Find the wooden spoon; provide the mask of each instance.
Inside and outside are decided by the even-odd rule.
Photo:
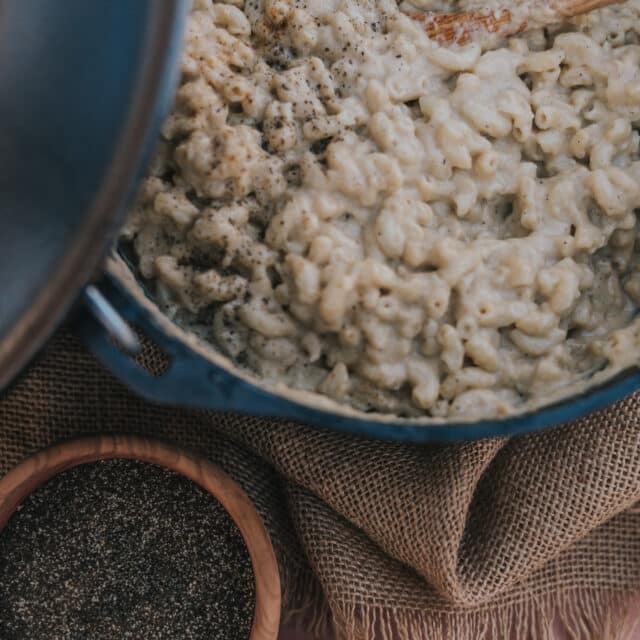
[[[506,8],[493,11],[482,10],[454,13],[412,12],[407,14],[415,20],[423,23],[430,38],[442,45],[453,44],[466,44],[476,34],[483,32],[508,37],[522,33],[530,26],[531,16],[514,20],[512,11]],[[539,27],[556,22],[560,19],[573,17],[587,13],[593,10],[622,2],[624,0],[553,0],[538,8],[541,15],[536,17],[534,24]]]

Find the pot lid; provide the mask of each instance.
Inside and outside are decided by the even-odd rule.
[[[119,225],[126,203],[172,98],[184,20],[190,3],[186,0],[78,0],[26,2],[22,0],[3,0],[0,4],[0,388],[4,388],[53,331],[100,262]]]

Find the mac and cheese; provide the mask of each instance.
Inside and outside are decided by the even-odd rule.
[[[478,43],[441,49],[392,0],[197,0],[190,21],[176,107],[164,126],[157,156],[123,235],[135,254],[141,275],[155,284],[158,299],[173,319],[215,343],[230,358],[267,380],[323,394],[363,410],[458,419],[508,415],[527,403],[606,366],[627,365],[640,354],[640,340],[634,318],[640,299],[636,209],[640,206],[640,2],[636,0],[544,30],[537,29],[486,50]],[[419,0],[413,8],[465,9],[474,3]]]

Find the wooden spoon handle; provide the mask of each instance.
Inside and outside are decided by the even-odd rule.
[[[424,24],[425,29],[430,39],[435,41],[442,45],[455,44],[462,45],[468,43],[472,35],[479,32],[493,34],[498,33],[505,37],[519,33],[527,27],[526,22],[517,25],[512,22],[511,13],[507,8],[493,12],[474,11],[455,13],[412,12],[408,14],[413,19]]]
[[[572,17],[584,14],[594,10],[602,8],[614,4],[618,4],[624,0],[554,0],[551,4],[551,9],[558,15],[564,17]]]
[[[443,45],[452,44],[466,44],[474,34],[480,33],[495,34],[505,37],[516,35],[526,30],[529,25],[529,19],[523,19],[514,21],[510,10],[506,8],[488,12],[483,10],[455,13],[412,12],[408,14],[413,19],[424,24],[425,29],[431,39]],[[567,18],[577,16],[613,4],[619,3],[624,0],[553,0],[547,4],[548,9],[545,13],[545,21],[549,24],[556,22],[560,18]]]

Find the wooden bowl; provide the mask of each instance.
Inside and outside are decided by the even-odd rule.
[[[275,640],[278,635],[281,606],[281,594],[279,573],[274,551],[266,530],[253,504],[240,486],[218,467],[204,459],[193,455],[188,452],[156,440],[126,435],[104,435],[76,439],[45,449],[23,461],[0,480],[0,533],[4,528],[17,507],[37,488],[60,473],[73,467],[106,459],[130,459],[158,465],[185,476],[206,490],[225,508],[240,530],[250,557],[255,578],[255,613],[249,640]]]

